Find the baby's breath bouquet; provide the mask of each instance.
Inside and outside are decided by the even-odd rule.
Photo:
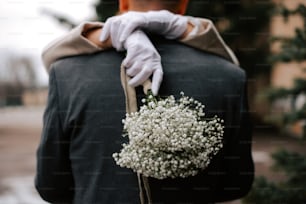
[[[142,100],[143,104],[138,112],[134,112],[126,115],[126,117],[123,121],[125,134],[122,136],[128,136],[129,142],[125,144],[119,153],[114,153],[113,156],[118,165],[132,169],[132,170],[145,176],[159,179],[172,178],[193,176],[208,166],[212,158],[222,147],[223,129],[222,120],[217,117],[209,118],[205,118],[204,107],[200,102],[181,93],[181,98],[177,101],[173,95],[163,99],[154,97],[150,92],[146,98]]]

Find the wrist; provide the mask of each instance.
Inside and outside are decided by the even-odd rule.
[[[128,50],[129,47],[136,46],[139,44],[141,44],[146,43],[148,38],[145,33],[141,30],[137,30],[132,33],[131,34],[124,42],[123,44],[123,48],[126,50]]]

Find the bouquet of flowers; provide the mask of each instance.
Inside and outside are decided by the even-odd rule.
[[[132,170],[145,176],[160,179],[181,177],[182,178],[195,175],[208,166],[213,156],[217,154],[222,147],[222,140],[224,131],[223,120],[217,117],[209,118],[205,118],[204,106],[198,101],[186,96],[181,91],[181,98],[177,101],[173,95],[163,99],[155,97],[152,93],[149,93],[146,98],[142,100],[143,104],[138,112],[134,112],[126,115],[126,117],[123,121],[125,134],[123,136],[128,136],[129,142],[125,144],[119,153],[114,153],[113,156],[118,165],[132,169]]]

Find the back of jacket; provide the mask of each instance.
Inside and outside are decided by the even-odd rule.
[[[44,116],[44,125],[41,142],[37,152],[38,160],[37,166],[36,187],[42,197],[51,202],[71,202],[79,204],[92,203],[110,204],[115,203],[128,203],[135,204],[140,203],[137,176],[131,170],[117,166],[112,157],[112,153],[120,151],[122,143],[127,142],[126,138],[122,138],[122,120],[125,116],[125,99],[120,80],[120,66],[125,54],[111,50],[96,54],[72,57],[60,60],[54,63],[50,75],[50,85],[48,103]],[[244,196],[250,189],[253,179],[254,170],[251,154],[251,132],[246,97],[246,76],[242,70],[226,60],[210,54],[202,52],[175,42],[158,40],[155,44],[162,58],[164,73],[164,78],[160,91],[160,95],[178,95],[182,91],[187,95],[200,101],[206,106],[205,111],[208,117],[216,115],[225,121],[224,147],[215,157],[207,169],[196,176],[185,179],[169,179],[163,180],[149,179],[153,203],[201,203],[222,201],[234,199]],[[139,99],[143,96],[141,88],[137,88]]]

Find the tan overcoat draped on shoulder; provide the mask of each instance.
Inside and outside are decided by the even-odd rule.
[[[50,71],[51,64],[57,60],[64,57],[73,56],[83,54],[89,54],[99,52],[104,50],[91,42],[82,35],[90,29],[98,28],[102,28],[104,24],[100,22],[84,22],[78,26],[73,29],[65,35],[53,41],[46,46],[43,51],[42,56],[43,62],[48,72]],[[214,25],[210,20],[201,18],[196,19],[200,19],[203,25],[201,29],[197,33],[193,35],[180,40],[182,43],[195,48],[218,55],[238,65],[239,63],[237,59],[229,47],[225,43],[222,39],[220,35]],[[194,21],[195,17],[188,17],[190,22]]]

